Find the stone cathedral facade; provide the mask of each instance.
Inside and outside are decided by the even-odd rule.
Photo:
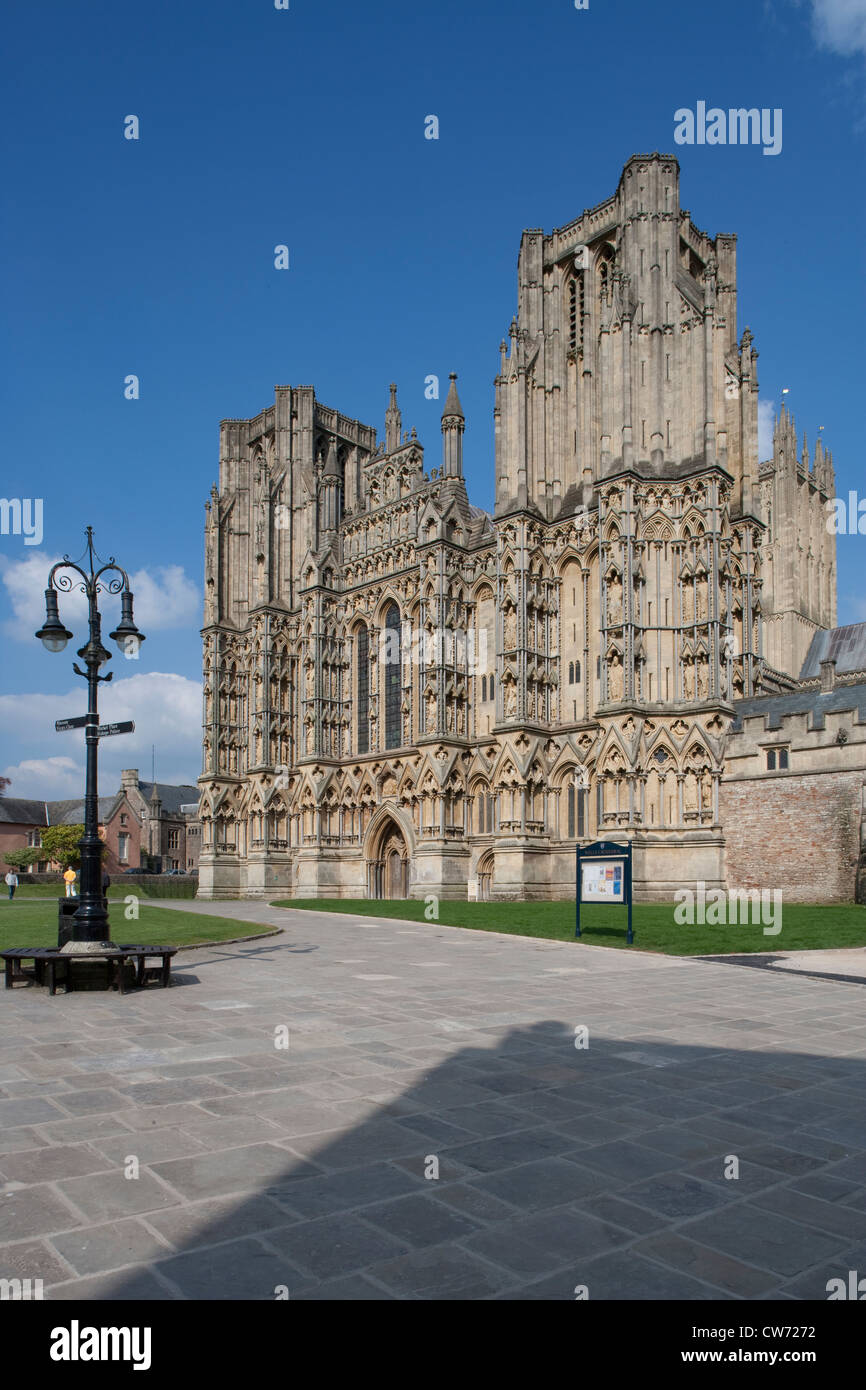
[[[519,248],[517,304],[495,377],[495,507],[492,516],[470,504],[462,474],[464,414],[452,374],[441,420],[441,453],[432,467],[414,430],[405,433],[393,385],[383,434],[319,402],[312,386],[277,386],[274,402],[254,418],[225,420],[221,426],[219,482],[206,509],[201,895],[543,898],[573,894],[575,844],[601,838],[634,842],[636,896],[668,900],[684,882],[727,887],[721,786],[737,703],[793,690],[814,633],[835,625],[835,538],[825,526],[825,503],[834,491],[832,461],[819,445],[811,459],[786,411],[777,419],[772,459],[759,460],[757,352],[748,327],[738,334],[736,237],[703,233],[680,205],[678,163],[671,155],[631,157],[612,196],[554,232],[525,231]]]

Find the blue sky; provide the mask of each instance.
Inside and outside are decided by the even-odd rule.
[[[199,772],[200,608],[203,504],[217,472],[218,420],[255,414],[272,400],[274,383],[314,384],[321,400],[382,429],[390,380],[398,381],[404,428],[415,426],[437,464],[441,402],[424,400],[424,377],[457,370],[467,423],[466,470],[472,501],[490,507],[493,488],[492,384],[501,340],[516,306],[515,264],[522,228],[559,226],[612,193],[632,152],[673,151],[681,162],[681,201],[704,231],[738,233],[740,326],[755,333],[764,410],[786,397],[813,446],[819,424],[836,461],[839,491],[864,491],[862,436],[866,0],[729,0],[723,11],[680,0],[591,0],[586,11],[565,0],[332,3],[294,0],[285,12],[268,0],[15,4],[8,6],[3,94],[8,209],[1,250],[8,270],[2,496],[45,499],[42,545],[0,534],[0,765],[19,796],[73,796],[83,787],[81,735],[53,733],[53,720],[82,710],[85,684],[72,675],[70,652],[50,657],[33,638],[49,562],[83,547],[83,526],[136,577],[137,611],[148,639],[137,664],[117,660],[114,687],[103,687],[106,718],[136,718],[136,735],[102,743],[102,790],[114,790],[123,765],[150,775],[152,745],[160,779],[193,781]],[[783,108],[783,152],[767,157],[756,147],[674,146],[674,111],[697,104]],[[861,536],[840,536],[839,622],[865,619]],[[291,269],[274,270],[275,244],[289,245]],[[140,140],[123,139],[124,117],[139,116]],[[424,117],[439,116],[440,140],[424,140]],[[140,377],[140,400],[124,399],[124,378]]]

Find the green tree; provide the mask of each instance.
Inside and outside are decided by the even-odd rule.
[[[43,847],[49,860],[60,864],[62,871],[71,866],[77,870],[80,866],[80,856],[79,843],[84,834],[84,825],[57,825],[48,827],[41,832]]]
[[[11,868],[23,871],[33,864],[46,862],[50,857],[44,849],[39,847],[30,847],[7,852],[4,856],[4,863]]]

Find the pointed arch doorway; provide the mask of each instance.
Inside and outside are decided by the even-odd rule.
[[[367,863],[368,895],[374,899],[403,899],[408,897],[409,881],[409,855],[403,832],[392,819],[386,818],[383,822]]]

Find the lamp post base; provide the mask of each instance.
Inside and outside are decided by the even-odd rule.
[[[104,956],[106,952],[115,952],[117,948],[109,941],[84,941],[68,940],[60,949],[60,954],[82,954],[98,956]]]

